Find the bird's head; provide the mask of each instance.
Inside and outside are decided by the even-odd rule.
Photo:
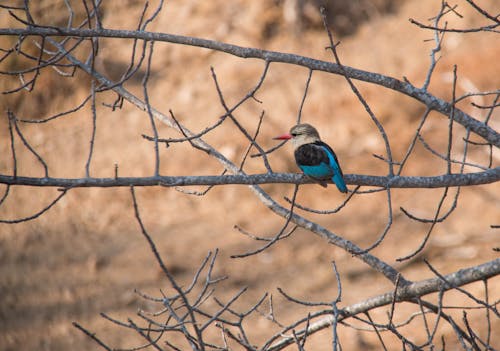
[[[279,136],[274,138],[278,140],[286,140],[291,139],[293,144],[295,148],[305,144],[312,143],[320,140],[319,134],[315,128],[309,124],[298,124],[291,128],[289,133],[285,134]]]

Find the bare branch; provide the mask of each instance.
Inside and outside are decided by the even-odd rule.
[[[99,37],[138,39],[149,41],[161,41],[184,45],[195,46],[223,52],[243,58],[255,58],[264,60],[268,62],[278,62],[292,64],[326,72],[345,75],[351,78],[383,86],[414,98],[421,102],[431,109],[448,116],[451,109],[450,104],[409,83],[390,77],[345,66],[340,67],[339,65],[298,55],[288,54],[271,51],[243,47],[211,40],[156,32],[122,30],[102,29],[86,29],[39,27],[34,26],[26,28],[0,28],[0,35],[19,36],[25,37],[30,35],[43,36],[61,36],[86,38]],[[479,135],[495,146],[500,148],[500,135],[490,127],[478,121],[464,112],[457,109],[454,117],[456,122],[468,127],[475,133]]]
[[[406,301],[410,301],[438,291],[444,291],[452,289],[456,286],[462,286],[476,281],[480,281],[500,274],[500,258],[481,265],[460,270],[451,274],[443,276],[445,280],[438,277],[413,283],[397,290],[395,298],[397,302]],[[378,307],[390,305],[394,299],[394,292],[391,291],[349,306],[342,308],[339,322],[346,318],[372,310]],[[334,317],[329,316],[311,324],[307,330],[302,330],[296,333],[300,336],[306,333],[309,335],[331,326]],[[294,342],[293,339],[289,337],[282,339],[267,350],[272,351],[280,350]]]
[[[155,186],[171,187],[176,186],[180,187],[200,185],[225,185],[232,184],[247,185],[284,183],[293,184],[317,184],[313,180],[297,173],[265,173],[249,175],[245,174],[223,175],[189,176],[116,177],[110,178],[56,178],[52,177],[44,178],[0,175],[0,184],[27,186],[56,187],[72,188],[91,187]],[[437,188],[463,186],[470,186],[495,183],[500,180],[500,166],[481,172],[458,174],[447,174],[431,177],[394,176],[390,177],[350,174],[344,175],[345,183],[354,185],[387,188]]]
[[[32,215],[26,217],[15,219],[0,219],[0,223],[11,224],[16,224],[18,223],[30,221],[35,219],[39,217],[45,213],[53,207],[59,200],[63,198],[63,196],[67,193],[69,189],[60,189],[60,194],[51,202],[42,209],[36,213]]]

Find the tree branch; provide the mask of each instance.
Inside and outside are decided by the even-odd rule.
[[[492,261],[476,266],[460,270],[444,276],[444,279],[438,277],[415,282],[405,287],[398,288],[394,298],[394,289],[388,292],[365,300],[341,309],[337,322],[340,322],[352,316],[372,310],[376,308],[392,304],[394,299],[398,302],[413,300],[435,292],[451,290],[458,286],[462,286],[476,281],[485,280],[500,274],[500,258]],[[299,337],[308,336],[323,329],[330,327],[333,322],[333,316],[329,316],[310,324],[308,328],[296,332]],[[273,351],[280,350],[294,342],[293,337],[285,337],[266,351]]]
[[[63,188],[143,186],[164,186],[168,187],[181,186],[236,185],[275,184],[281,183],[296,184],[317,184],[313,180],[301,174],[295,173],[265,173],[250,175],[244,174],[218,175],[186,176],[160,176],[140,177],[84,178],[22,177],[18,176],[0,175],[0,184],[24,186],[58,187]],[[500,166],[481,172],[458,174],[447,174],[429,177],[381,176],[374,176],[354,174],[345,174],[344,178],[347,184],[363,186],[370,186],[386,188],[437,188],[488,184],[500,181]]]
[[[271,62],[281,62],[306,67],[312,70],[317,70],[346,76],[350,78],[380,85],[407,95],[421,102],[431,109],[439,112],[448,117],[452,108],[451,104],[434,96],[423,89],[417,87],[408,82],[384,75],[361,70],[346,66],[341,67],[337,64],[294,54],[284,53],[240,46],[212,40],[164,33],[141,31],[102,29],[83,29],[55,27],[44,27],[31,25],[26,28],[0,28],[0,35],[23,36],[35,35],[44,37],[51,36],[62,36],[88,38],[101,37],[132,39],[139,39],[149,41],[158,41],[200,47],[223,52],[243,58],[255,58]],[[479,121],[459,109],[455,109],[454,120],[482,137],[490,143],[500,148],[500,135],[494,129]]]

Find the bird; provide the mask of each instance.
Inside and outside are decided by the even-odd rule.
[[[304,123],[295,125],[290,129],[289,133],[278,136],[272,139],[279,140],[287,140],[291,139],[294,150],[294,154],[297,165],[305,175],[315,180],[323,187],[327,187],[326,180],[332,180],[340,192],[347,193],[347,188],[345,183],[340,165],[335,153],[329,145],[321,141],[318,131],[312,125]]]

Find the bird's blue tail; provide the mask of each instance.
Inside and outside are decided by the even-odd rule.
[[[341,174],[340,174],[336,172],[334,176],[333,175],[332,180],[335,184],[340,192],[345,193],[347,193],[347,188],[344,180]]]

